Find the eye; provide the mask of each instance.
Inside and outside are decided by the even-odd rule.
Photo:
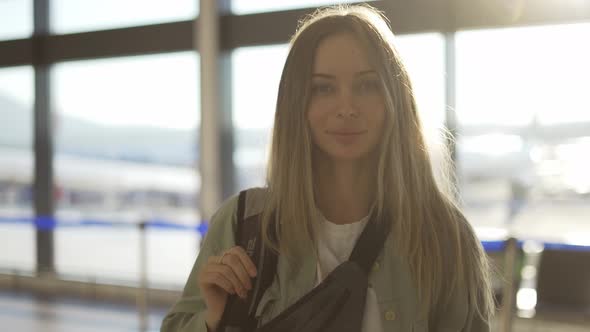
[[[333,85],[329,83],[313,83],[312,88],[312,94],[315,95],[328,95],[334,92],[335,89]]]
[[[380,83],[377,79],[367,79],[363,80],[358,84],[356,89],[358,93],[363,94],[367,94],[372,93],[379,92],[381,88]]]

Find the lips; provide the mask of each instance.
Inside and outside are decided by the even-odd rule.
[[[358,142],[360,142],[363,135],[367,133],[367,131],[328,131],[327,133],[337,142],[339,142],[339,144],[346,145],[350,145],[355,144]]]
[[[366,131],[328,131],[327,133],[332,135],[345,136],[351,136],[360,135],[366,133]]]

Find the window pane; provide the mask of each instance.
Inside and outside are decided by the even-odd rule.
[[[177,0],[173,1],[155,0],[146,1],[142,0],[127,0],[123,1],[117,0],[51,0],[51,24],[52,32],[60,34],[125,27],[193,19],[198,13],[198,0]]]
[[[33,30],[33,13],[32,0],[2,0],[0,3],[0,40],[21,39],[31,37]]]
[[[18,220],[29,219],[33,217],[32,200],[33,164],[33,152],[32,148],[33,126],[34,75],[32,67],[13,67],[0,69],[0,244],[0,269],[15,269],[31,272],[35,270],[36,263],[35,242],[35,230],[30,223],[19,223]]]
[[[57,216],[66,222],[96,220],[134,225],[147,220],[194,225],[199,221],[196,205],[200,179],[196,168],[198,156],[196,140],[199,117],[198,57],[192,51],[181,53],[62,63],[55,66],[53,73],[53,91],[54,109],[57,117],[55,166],[59,197],[57,204]],[[56,231],[56,263],[59,272],[137,281],[138,270],[139,238],[137,227],[97,228],[68,227]],[[173,236],[175,240],[159,248],[161,255],[148,257],[151,281],[183,283],[197,253],[198,236],[195,232]],[[154,252],[153,245],[170,239],[171,232],[149,232],[148,252]],[[82,257],[94,257],[83,261]],[[177,259],[166,259],[166,255]]]
[[[568,123],[584,120],[590,122],[590,100],[587,96],[586,89],[590,80],[590,65],[587,61],[590,50],[590,45],[584,42],[590,34],[590,24],[570,25],[460,32],[457,37],[457,88],[461,93],[457,101],[457,111],[462,123],[471,125],[488,124],[508,126],[524,126],[530,124],[534,117],[543,124]]]
[[[260,186],[264,185],[267,151],[269,147],[271,130],[273,123],[280,77],[288,51],[287,45],[274,45],[257,47],[237,48],[232,55],[232,63],[233,73],[232,84],[233,98],[232,102],[233,108],[233,125],[235,129],[235,150],[233,155],[235,164],[237,168],[237,186],[236,191],[253,186]],[[256,84],[252,84],[252,78],[256,78]]]
[[[397,42],[396,46],[402,57],[405,65],[409,73],[413,88],[419,113],[424,127],[426,138],[430,147],[435,173],[439,174],[440,169],[441,153],[446,149],[441,129],[445,126],[445,42],[443,36],[437,33],[427,33],[423,34],[401,35],[396,38]]]
[[[457,34],[457,112],[463,134],[459,143],[459,163],[463,184],[464,197],[473,220],[483,225],[496,226],[508,225],[523,237],[532,237],[571,242],[590,238],[589,209],[590,178],[587,171],[590,166],[589,150],[590,146],[590,96],[587,91],[590,84],[590,46],[586,41],[590,31],[590,24],[563,25],[462,32]]]
[[[255,13],[276,11],[300,8],[314,7],[337,4],[360,2],[357,0],[342,0],[338,1],[334,0],[285,0],[281,1],[271,0],[259,0],[255,1],[247,0],[232,0],[231,4],[233,13],[240,15]],[[372,1],[363,1],[367,3]]]

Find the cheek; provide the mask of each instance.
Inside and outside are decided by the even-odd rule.
[[[325,114],[319,108],[315,107],[310,107],[308,111],[307,112],[307,119],[309,127],[315,139],[315,137],[322,129],[324,125],[325,121]]]
[[[386,111],[384,107],[383,107],[376,110],[375,111],[372,115],[370,120],[374,129],[378,136],[380,136],[383,132],[386,120]]]
[[[385,108],[374,113],[370,120],[372,129],[371,132],[373,133],[371,141],[372,144],[376,144],[381,141],[385,130],[386,122],[386,117],[387,119]]]

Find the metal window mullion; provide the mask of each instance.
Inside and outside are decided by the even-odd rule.
[[[46,57],[43,41],[49,32],[49,1],[43,0],[34,0],[34,29],[32,49],[32,54],[35,76],[34,81],[35,95],[34,106],[34,183],[33,187],[34,209],[36,220],[51,220],[54,216],[53,185],[53,143],[50,102],[50,72]],[[54,233],[52,227],[37,227],[36,233],[37,273],[42,274],[55,274],[54,253]],[[49,226],[52,224],[43,222],[44,226]]]
[[[223,40],[230,30],[224,23],[228,22],[222,19],[224,16],[231,15],[231,8],[232,0],[218,0],[218,11],[220,20],[218,24],[220,31],[218,38],[220,52],[219,57],[218,76],[220,80],[218,85],[219,91],[220,101],[221,133],[222,187],[222,198],[226,199],[234,194],[237,187],[236,166],[233,159],[236,135],[233,123],[233,105],[232,101],[233,95],[232,84],[233,76],[232,55],[233,49],[223,49]]]
[[[229,0],[220,1],[212,0],[201,0],[199,18],[196,25],[197,47],[200,53],[201,75],[201,104],[200,147],[200,171],[201,177],[200,200],[200,212],[202,219],[209,220],[224,199],[228,197],[234,189],[233,178],[234,169],[232,156],[233,152],[233,134],[231,116],[231,83],[229,51],[222,53],[220,49],[221,14],[229,10]]]

